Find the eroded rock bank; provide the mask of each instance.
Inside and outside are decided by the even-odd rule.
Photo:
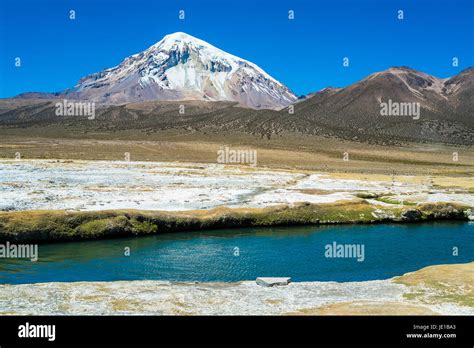
[[[70,241],[125,237],[184,231],[250,227],[332,224],[399,222],[417,222],[441,220],[468,220],[472,218],[472,208],[455,203],[425,203],[412,206],[399,206],[377,205],[360,198],[359,200],[323,204],[299,203],[290,206],[284,205],[265,208],[218,208],[207,210],[179,211],[155,211],[121,210],[88,212],[54,211],[17,211],[0,213],[0,241],[39,243],[58,241]]]

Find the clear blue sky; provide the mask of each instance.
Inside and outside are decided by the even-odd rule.
[[[206,41],[228,52],[254,62],[299,95],[318,90],[328,86],[346,86],[373,72],[393,66],[405,65],[441,77],[451,76],[468,67],[473,66],[474,46],[473,0],[288,0],[284,1],[242,0],[120,0],[0,0],[0,97],[7,97],[29,91],[55,92],[74,86],[82,76],[119,64],[123,58],[147,48],[169,33],[183,31]],[[342,68],[342,57],[350,57],[350,68]],[[15,56],[22,58],[22,67],[17,69],[14,65]],[[459,68],[452,67],[451,62],[453,56],[459,57]],[[404,10],[405,19],[401,21],[396,18],[398,9]],[[179,9],[187,11],[185,20],[178,20]],[[68,19],[70,9],[76,10],[76,20]],[[289,9],[295,10],[295,20],[288,20]]]

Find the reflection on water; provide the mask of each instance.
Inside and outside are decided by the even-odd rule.
[[[435,223],[431,224],[398,224],[257,228],[167,234],[163,235],[121,239],[39,245],[39,261],[34,263],[26,260],[0,259],[0,283],[25,283],[59,281],[82,281],[151,279],[185,281],[229,281],[250,280],[260,276],[290,276],[296,281],[350,281],[388,278],[434,264],[470,262],[474,260],[474,225],[465,223]],[[325,258],[325,246],[334,242],[341,244],[364,244],[365,258],[362,263],[353,258]],[[453,247],[459,248],[459,256],[453,256]],[[126,248],[130,248],[130,256],[125,256]]]

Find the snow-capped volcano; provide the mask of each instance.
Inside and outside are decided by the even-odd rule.
[[[140,53],[130,56],[117,66],[82,78],[74,88],[66,92],[71,98],[105,103],[116,104],[153,100],[188,100],[237,101],[241,106],[258,109],[263,108],[278,109],[293,103],[297,98],[289,89],[269,75],[255,64],[225,52],[203,41],[185,33],[178,32],[165,36],[162,40]]]

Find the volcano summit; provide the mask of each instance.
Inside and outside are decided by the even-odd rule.
[[[280,109],[294,102],[297,98],[288,88],[273,78],[255,64],[225,52],[203,41],[185,33],[179,32],[165,36],[162,40],[140,53],[128,57],[118,65],[82,78],[74,88],[55,94],[70,99],[78,99],[107,104],[119,104],[155,100],[187,100],[234,101],[243,107],[257,109]]]

